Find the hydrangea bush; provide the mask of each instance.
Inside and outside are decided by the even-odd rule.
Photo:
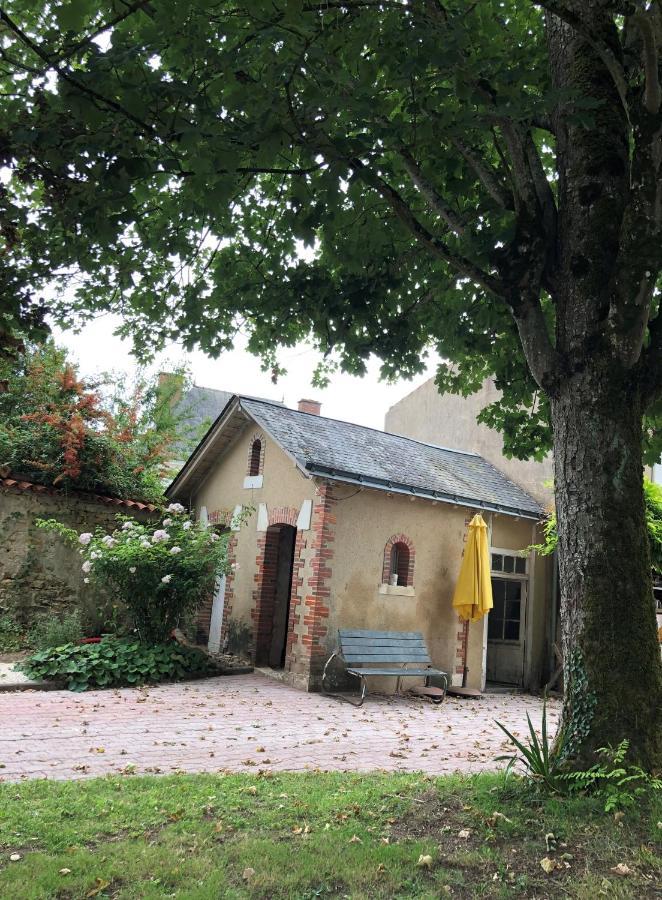
[[[160,522],[143,524],[125,516],[117,515],[118,527],[109,535],[100,526],[93,532],[79,533],[54,520],[39,520],[39,526],[55,531],[79,547],[84,583],[108,585],[125,605],[140,639],[150,643],[162,642],[193,613],[200,601],[212,591],[216,574],[228,572],[227,549],[227,535],[218,535],[214,530],[193,521],[181,504],[173,503],[166,509],[164,518]]]

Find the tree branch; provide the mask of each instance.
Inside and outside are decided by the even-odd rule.
[[[4,22],[12,33],[37,56],[45,62],[49,68],[56,72],[61,78],[74,86],[77,90],[118,113],[134,123],[152,138],[157,137],[155,129],[134,115],[112,99],[104,96],[81,82],[71,74],[65,70],[45,51],[36,43],[0,8],[0,21]]]
[[[52,61],[56,63],[62,62],[89,44],[97,37],[119,24],[139,10],[147,8],[151,4],[151,0],[135,0],[137,1],[127,6],[126,10],[112,19],[99,26],[92,32],[69,47],[52,56]]]
[[[512,195],[499,181],[495,173],[480,157],[477,153],[466,145],[461,139],[451,138],[451,143],[461,154],[473,170],[485,189],[495,202],[503,209],[514,210],[514,205]]]
[[[561,0],[532,0],[534,5],[542,7],[570,26],[597,52],[608,71],[616,88],[627,117],[629,121],[629,109],[627,101],[627,80],[622,66],[610,47],[598,40],[591,34],[582,17],[583,10],[581,4],[572,8]]]
[[[465,231],[466,223],[445,201],[425,177],[409,150],[404,149],[399,152],[404,167],[418,191],[424,196],[431,209],[441,217],[451,230],[461,235]]]
[[[496,277],[485,272],[464,256],[456,252],[440,239],[430,233],[414,215],[403,197],[379,175],[371,170],[357,157],[343,158],[363,181],[378,192],[389,204],[397,217],[422,245],[427,247],[434,255],[448,263],[458,274],[466,277],[490,292],[505,299],[506,295],[505,287]]]
[[[539,387],[550,396],[554,395],[562,369],[560,357],[552,343],[538,296],[523,297],[512,308],[513,314],[526,360],[532,375]]]
[[[642,37],[643,47],[643,58],[645,79],[644,106],[650,114],[654,115],[659,112],[662,101],[662,91],[659,78],[659,60],[656,34],[654,24],[651,19],[652,11],[650,13],[642,12],[634,16],[633,20],[637,25]]]

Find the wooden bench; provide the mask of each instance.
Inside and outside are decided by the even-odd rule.
[[[367,688],[366,678],[373,676],[392,676],[397,678],[396,693],[400,690],[401,679],[405,677],[425,677],[426,689],[419,689],[418,693],[425,693],[438,703],[443,701],[448,683],[447,673],[433,667],[421,632],[384,632],[368,630],[338,629],[338,645],[325,664],[322,676],[322,692],[346,700],[360,707],[365,699]],[[340,657],[345,663],[347,673],[359,679],[361,692],[358,704],[341,694],[332,694],[327,688],[328,668],[335,657]],[[431,675],[439,676],[443,682],[443,689],[427,687]]]

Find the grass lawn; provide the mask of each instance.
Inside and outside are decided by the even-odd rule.
[[[152,777],[125,776],[74,782],[30,782],[0,785],[0,899],[5,900],[106,897],[129,898],[306,898],[342,897],[359,898],[520,897],[635,898],[659,896],[662,883],[662,801],[646,797],[619,821],[594,798],[541,799],[521,782],[496,775],[432,778],[421,776],[338,774],[273,775],[259,774]],[[557,862],[548,875],[539,863],[546,857]],[[611,869],[620,865],[628,867],[620,875]]]

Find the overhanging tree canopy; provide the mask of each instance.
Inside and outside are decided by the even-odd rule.
[[[609,0],[541,0],[534,2],[391,0],[211,2],[170,0],[52,3],[12,0],[2,5],[3,122],[0,149],[12,176],[3,194],[7,269],[38,285],[47,275],[77,290],[55,303],[61,314],[110,308],[120,310],[140,349],[174,336],[215,354],[231,344],[240,321],[251,332],[251,347],[275,361],[274,348],[312,333],[323,353],[335,352],[349,371],[360,371],[369,352],[381,354],[390,375],[415,372],[430,341],[453,366],[440,373],[440,386],[470,390],[495,373],[506,400],[485,415],[516,438],[521,452],[543,449],[551,419],[554,436],[568,691],[565,712],[578,754],[630,731],[638,757],[650,763],[660,748],[660,664],[654,637],[641,485],[643,415],[654,423],[662,388],[662,320],[656,288],[662,263],[660,64],[661,16],[658,3]],[[617,666],[605,667],[618,620],[623,620]],[[314,249],[312,262],[298,253],[302,243]]]

